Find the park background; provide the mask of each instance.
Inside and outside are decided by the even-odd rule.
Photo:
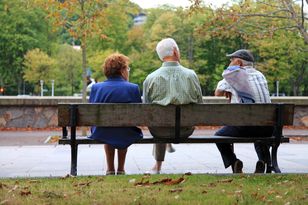
[[[270,92],[276,93],[276,85],[279,80],[279,91],[282,95],[295,96],[308,96],[308,43],[307,20],[307,0],[269,0],[255,1],[251,0],[237,1],[229,1],[225,4],[216,5],[206,4],[202,1],[193,0],[185,7],[177,7],[173,5],[165,5],[155,8],[144,9],[129,0],[72,0],[68,1],[32,0],[1,0],[0,5],[0,95],[40,95],[40,80],[44,81],[44,95],[51,96],[51,81],[54,80],[55,96],[67,96],[86,92],[86,75],[91,73],[91,77],[102,82],[105,78],[101,70],[101,66],[105,58],[113,52],[120,52],[128,56],[131,60],[130,81],[139,85],[141,89],[145,77],[161,65],[155,50],[157,42],[166,37],[171,37],[176,40],[180,48],[183,65],[192,69],[197,73],[201,84],[203,95],[212,95],[218,81],[222,79],[221,74],[229,62],[225,55],[241,48],[248,48],[254,53],[256,61],[256,67],[265,74],[268,81]]]

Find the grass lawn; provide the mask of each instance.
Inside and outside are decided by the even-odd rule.
[[[294,174],[280,175],[276,174],[258,175],[215,175],[198,174],[194,175],[153,175],[149,176],[141,175],[115,176],[64,177],[60,178],[0,179],[0,204],[89,204],[150,204],[187,204],[191,205],[200,204],[278,204],[286,205],[297,204],[308,204],[308,174]]]

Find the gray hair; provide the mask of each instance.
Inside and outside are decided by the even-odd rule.
[[[179,53],[179,49],[177,44],[174,39],[170,38],[165,38],[158,43],[156,47],[156,51],[161,61],[163,61],[164,58],[168,56],[173,56],[173,53],[175,47]]]
[[[239,59],[242,61],[244,67],[245,66],[253,66],[253,62],[244,60],[243,59]]]

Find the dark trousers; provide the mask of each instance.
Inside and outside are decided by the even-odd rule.
[[[217,136],[243,137],[271,137],[273,133],[273,129],[275,129],[271,126],[244,126],[246,127],[238,126],[225,126],[217,131],[215,134]],[[225,168],[227,168],[234,163],[237,159],[237,158],[232,148],[232,144],[228,143],[218,143],[216,144],[221,154],[224,164]],[[259,159],[259,160],[263,160],[266,163],[271,164],[271,161],[269,149],[269,145],[262,143],[255,143],[254,146]]]

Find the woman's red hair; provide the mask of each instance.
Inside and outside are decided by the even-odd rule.
[[[118,53],[113,53],[115,54],[112,54],[106,58],[104,63],[103,66],[103,71],[105,75],[107,78],[112,77],[120,76],[124,78],[126,80],[128,80],[128,72],[129,58],[126,56],[122,54]]]

